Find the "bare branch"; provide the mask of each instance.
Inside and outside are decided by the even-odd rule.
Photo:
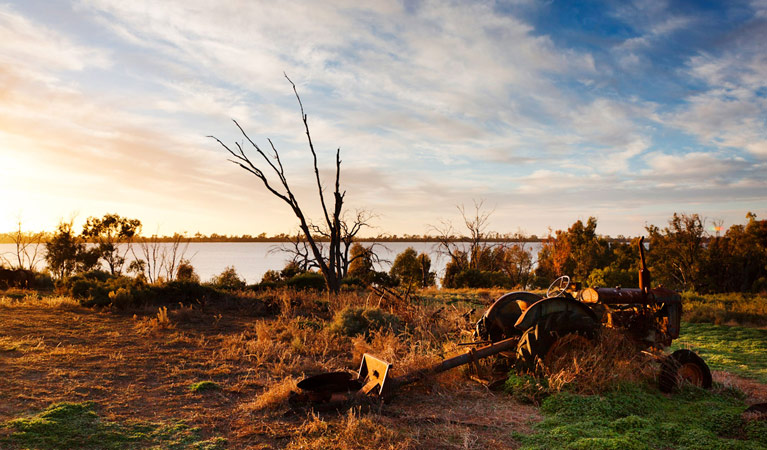
[[[303,123],[309,146],[313,159],[313,164],[321,205],[328,227],[332,228],[332,223],[328,213],[325,200],[320,176],[318,167],[317,156],[308,126],[307,116],[304,112],[303,105],[295,85],[289,77],[284,73],[285,78],[289,81],[292,86],[294,93],[299,104]]]
[[[208,136],[220,144],[232,157],[228,160],[260,179],[268,191],[289,205],[299,222],[299,228],[303,234],[303,239],[298,236],[288,251],[294,253],[294,262],[297,258],[305,268],[318,267],[322,272],[331,293],[338,293],[340,289],[340,281],[346,271],[348,248],[354,237],[364,224],[356,223],[365,216],[358,216],[358,221],[349,226],[341,219],[345,192],[340,192],[340,148],[336,153],[336,166],[333,215],[331,215],[326,204],[316,153],[308,124],[308,120],[299,94],[295,85],[285,73],[285,77],[291,85],[300,108],[302,120],[312,158],[314,174],[320,199],[325,225],[319,226],[307,220],[286,178],[285,170],[278,151],[272,140],[267,139],[273,154],[268,155],[252,140],[235,119],[234,123],[244,138],[270,167],[279,180],[282,190],[270,184],[268,175],[249,159],[240,143],[235,143],[237,150],[232,149],[214,136]],[[329,240],[325,254],[323,244],[317,241],[315,237]],[[342,243],[346,246],[343,250]]]

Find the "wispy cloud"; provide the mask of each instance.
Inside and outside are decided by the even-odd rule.
[[[17,169],[0,184],[22,210],[34,203],[51,205],[53,216],[79,209],[84,216],[114,210],[165,226],[171,232],[192,223],[203,232],[279,232],[292,227],[289,211],[257,187],[257,182],[225,161],[225,154],[204,136],[213,134],[227,141],[242,139],[229,119],[237,119],[260,144],[273,137],[302,201],[311,205],[314,197],[300,116],[284,71],[298,84],[322,161],[329,160],[340,145],[350,207],[365,206],[378,210],[384,231],[423,232],[426,225],[453,213],[454,205],[485,197],[495,204],[500,230],[522,228],[541,234],[547,225],[559,226],[594,211],[615,227],[604,232],[638,233],[645,221],[637,218],[668,215],[680,205],[695,204],[716,212],[718,202],[751,199],[754,209],[767,208],[759,166],[767,158],[765,20],[763,2],[752,2],[749,16],[711,28],[712,13],[659,1],[606,5],[589,17],[547,16],[567,23],[535,22],[535,11],[567,6],[554,4],[475,2],[323,2],[232,2],[79,0],[70,6],[82,27],[62,27],[22,4],[0,7],[0,156],[5,166]],[[577,23],[609,21],[600,34]],[[608,218],[611,204],[633,204],[616,208],[621,218]],[[692,31],[705,26],[712,36]]]

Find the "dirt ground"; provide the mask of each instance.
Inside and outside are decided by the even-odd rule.
[[[182,420],[191,426],[200,427],[204,437],[225,437],[229,448],[281,448],[297,438],[314,418],[291,413],[289,409],[278,407],[267,413],[254,412],[251,406],[281,374],[259,363],[257,359],[232,349],[233,343],[246,341],[256,335],[256,318],[242,315],[236,311],[191,312],[182,317],[178,313],[166,322],[154,318],[157,310],[138,312],[96,311],[72,305],[5,303],[0,306],[0,421],[35,413],[56,402],[95,401],[101,416],[109,420],[163,422]],[[412,438],[417,448],[515,448],[512,432],[526,433],[540,417],[536,407],[517,403],[506,395],[491,392],[484,387],[464,379],[442,386],[438,384],[410,389],[365,417]],[[203,380],[213,380],[221,388],[200,393],[190,390],[190,385]],[[327,421],[344,421],[344,415],[322,416]],[[339,360],[334,364],[352,367],[352,354],[347,361]]]

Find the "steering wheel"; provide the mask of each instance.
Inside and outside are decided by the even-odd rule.
[[[558,278],[552,282],[548,289],[546,294],[546,298],[557,297],[561,295],[566,291],[570,284],[570,276],[565,275]]]

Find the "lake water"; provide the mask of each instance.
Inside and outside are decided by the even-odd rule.
[[[186,249],[184,257],[190,260],[202,281],[207,281],[219,274],[229,266],[234,266],[240,276],[250,284],[259,282],[266,270],[281,270],[290,259],[286,253],[279,251],[280,243],[248,242],[203,242],[201,243],[190,243]],[[418,252],[428,254],[432,261],[432,270],[437,272],[438,278],[443,275],[448,258],[440,254],[436,243],[426,242],[387,242],[376,245],[376,252],[383,260],[377,270],[388,270],[395,257],[408,247],[412,247]],[[15,246],[11,244],[0,244],[0,255],[8,259],[15,259]],[[534,260],[541,246],[539,242],[525,243],[525,248],[531,250]],[[36,267],[41,270],[44,266],[44,261],[40,261]],[[161,243],[166,248],[170,248],[170,243]],[[128,260],[134,259],[129,251]],[[140,254],[138,247],[135,247],[136,254]],[[41,248],[39,254],[45,251]],[[363,245],[370,245],[366,241]]]

